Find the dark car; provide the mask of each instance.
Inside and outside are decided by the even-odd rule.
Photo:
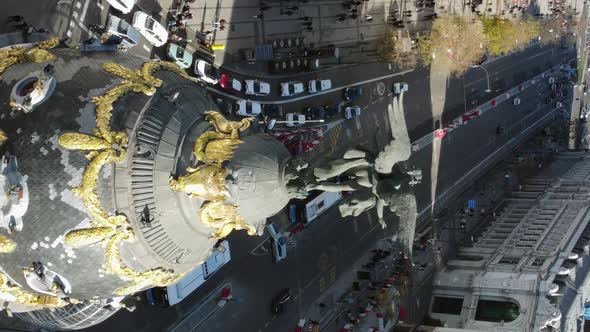
[[[339,113],[339,109],[338,105],[331,105],[329,106],[324,106],[324,109],[327,117],[334,117],[338,115]]]
[[[282,312],[284,308],[284,304],[288,302],[289,301],[291,297],[290,291],[289,287],[281,290],[279,294],[272,300],[272,311],[275,315]]]
[[[344,99],[347,101],[352,101],[358,97],[362,95],[362,89],[359,87],[349,87],[344,90]]]
[[[305,111],[304,112],[304,116],[305,114],[307,120],[318,120],[325,119],[326,115],[326,111],[323,108],[319,107],[312,107],[314,108],[309,108]]]

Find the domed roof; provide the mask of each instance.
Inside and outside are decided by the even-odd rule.
[[[240,214],[248,223],[257,227],[263,227],[267,218],[277,213],[284,208],[290,199],[283,178],[284,166],[291,156],[283,144],[271,137],[258,135],[253,135],[240,138],[244,142],[238,146],[231,161],[228,162],[227,167],[230,171],[230,177],[226,183],[231,196],[231,201],[238,206]]]

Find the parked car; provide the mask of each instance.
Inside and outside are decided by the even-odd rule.
[[[518,106],[516,105],[520,105],[521,101],[522,100],[518,97],[516,97],[515,99],[514,97],[513,104],[513,105]]]
[[[135,4],[136,0],[107,0],[107,2],[110,6],[124,14],[128,14],[133,8]]]
[[[287,115],[286,113],[286,126],[289,127],[294,127],[304,125],[306,120],[305,115],[301,114],[292,113],[288,113]]]
[[[360,106],[348,106],[350,107],[346,107],[344,111],[344,116],[346,119],[350,119],[354,118],[359,117],[361,113],[361,109]]]
[[[559,108],[563,107],[563,103],[559,101],[557,101],[555,107],[557,108]]]
[[[242,99],[241,99],[236,102],[237,108],[237,114],[241,116],[258,116],[262,111],[262,107],[260,103],[248,100]]]
[[[166,29],[158,22],[146,13],[141,11],[137,11],[133,16],[133,25],[139,32],[141,34],[152,44],[157,47],[164,45],[168,39],[168,33]]]
[[[286,243],[284,239],[278,232],[274,224],[271,223],[267,225],[267,230],[269,231],[272,248],[272,253],[274,261],[277,263],[287,258],[287,247]]]
[[[281,83],[281,96],[286,97],[293,96],[304,92],[304,84],[298,81],[291,81],[289,82],[285,82]]]
[[[314,120],[325,119],[326,115],[326,110],[325,112],[324,108],[318,107],[314,107],[312,108],[307,108],[304,114],[307,120]]]
[[[344,99],[347,101],[352,101],[357,98],[357,97],[362,95],[362,89],[359,87],[349,87],[344,90]]]
[[[553,77],[549,77],[548,80],[548,84],[550,84],[550,85],[554,83],[555,83],[555,78]]]
[[[281,313],[283,310],[284,305],[289,301],[291,297],[290,293],[290,289],[286,288],[280,291],[278,295],[273,298],[272,303],[271,310],[272,308],[272,313],[277,314]]]
[[[403,92],[407,92],[408,90],[408,85],[409,84],[401,82],[403,83],[395,83],[394,86],[394,93],[396,94],[400,94],[403,90]]]
[[[167,54],[170,59],[176,64],[182,68],[190,68],[193,62],[193,58],[192,54],[186,51],[186,49],[181,46],[174,43],[169,43],[167,49]]]
[[[222,87],[225,87],[221,84],[220,77],[220,71],[207,61],[202,59],[198,59],[195,63],[194,69],[194,73],[205,82],[215,85],[219,82]]]
[[[140,34],[134,27],[124,20],[118,17],[113,15],[109,15],[106,26],[107,33],[112,36],[118,39],[118,43],[119,43],[129,48],[133,47],[139,43],[141,39]]]
[[[323,91],[328,90],[332,88],[332,84],[331,80],[324,80],[316,79],[308,82],[308,91],[311,93],[315,93],[319,91]]]
[[[250,95],[263,96],[268,95],[270,92],[270,86],[268,83],[257,80],[245,80],[246,88],[246,94]]]

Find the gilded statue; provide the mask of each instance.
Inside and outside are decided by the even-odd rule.
[[[228,135],[233,139],[237,139],[239,135],[239,132],[242,132],[249,128],[254,118],[245,118],[238,122],[232,121],[228,121],[223,115],[218,112],[214,111],[207,111],[209,112],[204,112],[206,120],[210,122],[215,128],[216,132]]]
[[[228,171],[223,167],[223,163],[232,159],[234,149],[240,144],[239,133],[249,128],[254,118],[243,119],[239,122],[229,121],[221,113],[214,111],[204,112],[206,120],[214,127],[214,131],[207,131],[201,134],[195,141],[193,148],[193,153],[196,159],[200,164],[195,168],[187,167],[187,174],[176,179],[171,178],[169,182],[173,190],[187,193],[190,197],[198,197],[206,201],[202,206],[199,212],[201,222],[206,226],[213,229],[212,237],[222,238],[228,235],[232,230],[246,229],[249,235],[256,234],[256,229],[245,222],[239,214],[238,207],[225,202],[230,196],[226,189],[225,182]]]
[[[227,169],[203,164],[193,168],[188,168],[187,170],[188,174],[179,177],[175,181],[172,177],[169,181],[171,188],[175,191],[185,192],[191,197],[198,197],[210,201],[224,200],[230,196],[225,187],[225,179],[227,175]]]
[[[214,230],[213,237],[222,238],[227,236],[233,230],[246,229],[249,236],[257,233],[254,227],[246,223],[239,214],[238,207],[234,205],[226,204],[220,201],[216,201],[214,202],[208,202],[201,207],[199,214],[201,221],[204,225]]]
[[[195,158],[199,161],[207,164],[216,165],[220,167],[224,161],[232,160],[233,155],[233,151],[241,141],[236,138],[232,138],[225,134],[211,131],[207,131],[199,136],[195,141],[193,151]]]

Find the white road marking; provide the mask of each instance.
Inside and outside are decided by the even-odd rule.
[[[147,52],[151,52],[150,46],[149,48],[146,44],[143,44],[142,46],[144,50],[149,51]]]
[[[72,35],[71,29],[70,31],[69,29],[66,33],[67,37],[71,37]]]
[[[74,21],[70,21],[69,24],[70,27],[74,27],[75,23]]]
[[[99,7],[101,10],[101,11],[104,10],[104,6],[102,5],[100,1],[99,0],[96,4],[98,8]]]
[[[83,21],[85,18],[90,1],[91,0],[86,0],[82,13],[80,16],[80,21]]]
[[[81,4],[80,1],[76,1],[75,6],[78,10],[79,9],[81,8]]]
[[[73,14],[73,16],[76,20],[78,17],[78,12],[74,11]]]

